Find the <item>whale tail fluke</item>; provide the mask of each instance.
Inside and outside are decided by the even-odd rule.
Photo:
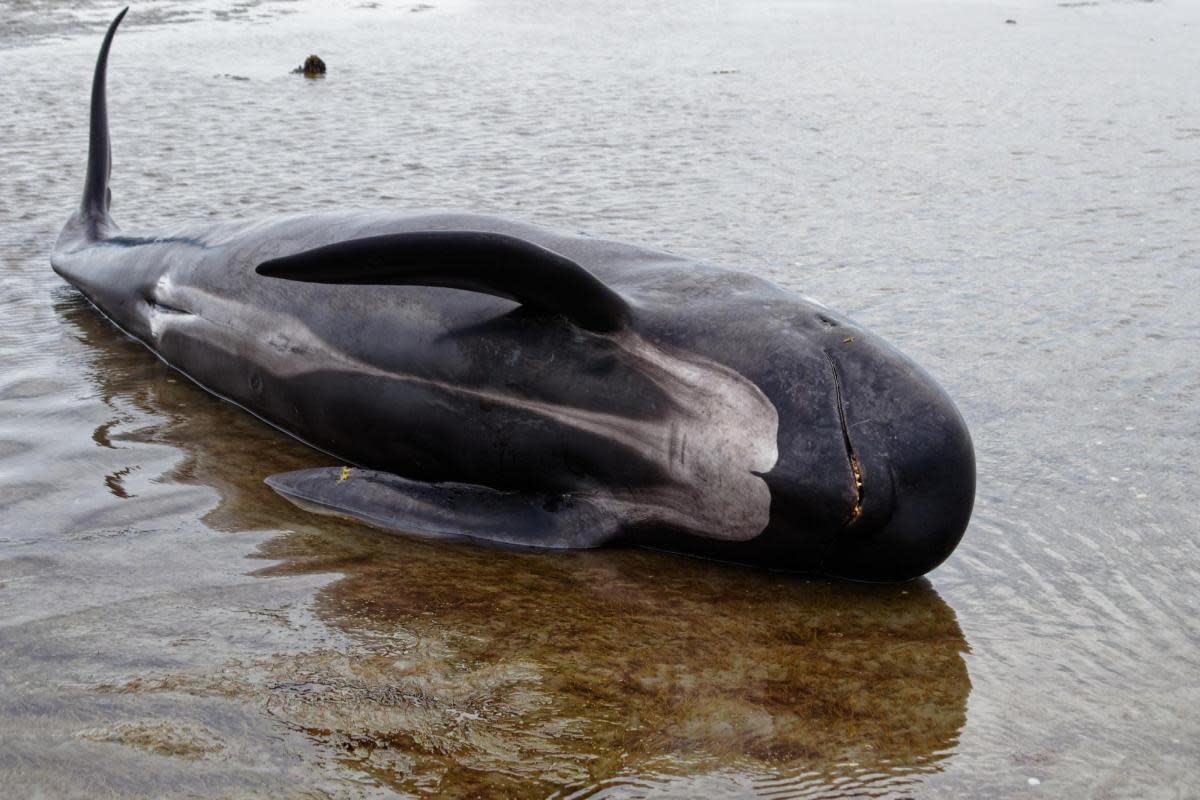
[[[89,154],[83,195],[80,210],[89,238],[98,238],[100,229],[108,224],[111,199],[109,180],[111,169],[111,155],[106,96],[106,78],[108,55],[115,32],[128,10],[127,7],[119,12],[108,28],[97,59],[93,79],[90,114]]]

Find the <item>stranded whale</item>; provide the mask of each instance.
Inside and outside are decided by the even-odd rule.
[[[295,216],[167,230],[152,236],[125,236],[110,219],[110,154],[105,83],[109,48],[124,10],[108,29],[97,62],[92,90],[89,156],[83,199],[54,246],[51,265],[114,323],[201,386],[347,465],[270,476],[266,481],[282,495],[312,510],[347,515],[389,529],[542,548],[578,548],[628,542],[756,565],[863,580],[904,580],[931,570],[952,552],[967,526],[975,494],[974,449],[962,418],[931,377],[885,342],[828,309],[748,274],[698,264],[677,255],[471,214],[364,212]]]

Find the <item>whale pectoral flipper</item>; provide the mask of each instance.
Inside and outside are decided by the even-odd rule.
[[[420,231],[353,239],[262,262],[255,269],[260,275],[297,281],[333,284],[384,285],[417,285],[453,288],[495,295],[550,312],[562,314],[584,329],[607,333],[626,326],[631,315],[627,301],[582,266],[560,254],[523,239],[499,233],[475,231]]]
[[[593,548],[612,542],[620,533],[620,515],[606,507],[601,497],[580,492],[564,494],[505,492],[483,486],[455,483],[429,483],[410,480],[389,473],[346,468],[319,468],[276,474],[265,479],[269,487],[306,510],[351,517],[377,527],[439,538],[470,539],[523,548],[559,550]]]

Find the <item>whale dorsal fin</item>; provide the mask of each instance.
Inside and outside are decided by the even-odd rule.
[[[597,332],[610,332],[625,326],[630,316],[629,306],[623,298],[579,264],[555,252],[528,241],[500,233],[473,231],[425,231],[375,236],[349,240],[266,261],[256,266],[259,275],[298,281],[333,284],[437,286],[479,292],[507,298],[535,308],[564,315],[580,327]]]

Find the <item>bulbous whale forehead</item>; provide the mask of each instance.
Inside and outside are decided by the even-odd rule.
[[[946,559],[959,543],[968,523],[973,506],[976,478],[974,448],[965,422],[946,393],[927,372],[877,338],[864,336],[859,349],[839,352],[834,360],[840,375],[847,445],[857,466],[860,479],[859,510],[834,543],[822,563],[822,571],[834,576],[873,581],[901,580],[925,574]]]
[[[772,493],[771,523],[745,557],[785,568],[809,569],[816,563],[824,573],[860,580],[898,580],[923,574],[949,556],[965,530],[973,502],[975,479],[973,448],[965,424],[950,399],[931,376],[876,335],[817,302],[743,276],[722,302],[709,302],[707,326],[666,323],[662,333],[740,372],[756,384],[778,411],[778,463],[763,476]],[[714,552],[716,556],[738,559],[737,554]]]
[[[975,482],[974,450],[963,418],[932,376],[879,337],[822,306],[812,305],[791,318],[797,339],[795,365],[804,364],[802,380],[799,368],[791,381],[778,381],[767,391],[791,425],[780,425],[780,465],[767,476],[782,517],[792,514],[794,524],[835,527],[820,558],[820,571],[834,576],[869,581],[902,580],[918,576],[936,567],[955,549],[965,530],[973,505]],[[829,431],[836,427],[841,451],[829,443]]]

